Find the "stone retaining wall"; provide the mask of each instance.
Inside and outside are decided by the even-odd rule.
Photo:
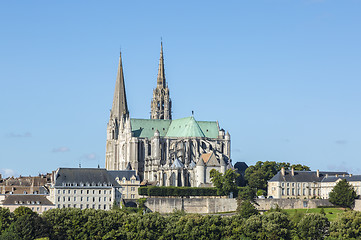
[[[236,211],[237,205],[236,199],[225,198],[217,197],[191,197],[187,198],[175,197],[152,197],[148,198],[145,204],[152,212],[167,213],[171,213],[177,210],[182,210],[188,213],[212,213],[229,212]],[[320,199],[273,199],[257,199],[257,203],[256,208],[260,211],[266,211],[273,207],[278,206],[283,209],[306,208],[314,208],[322,206],[326,207],[332,205],[328,200]],[[361,208],[361,201],[357,206]]]

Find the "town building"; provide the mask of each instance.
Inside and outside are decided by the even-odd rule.
[[[35,177],[30,176],[8,177],[4,179],[3,179],[0,174],[0,194],[6,194],[4,195],[11,194],[48,194],[49,191],[47,187],[51,180],[50,179],[50,174],[46,174],[44,175],[40,174],[39,176],[33,176]]]
[[[292,168],[291,170],[285,170],[283,167],[275,176],[268,181],[268,197],[278,199],[299,198],[304,199],[317,198],[321,198],[321,183],[325,176],[333,176],[338,175],[349,174],[345,172],[337,172],[313,171],[296,171]]]
[[[10,194],[12,195],[7,195],[3,201],[0,201],[0,207],[7,208],[12,212],[17,208],[22,206],[30,208],[33,211],[38,213],[39,214],[43,213],[45,211],[55,208],[55,206],[52,202],[47,199],[47,195],[33,194]]]
[[[142,181],[152,182],[160,186],[199,186],[210,183],[209,171],[215,169],[223,173],[228,169],[232,168],[231,159],[231,151],[230,134],[221,129],[217,121],[198,121],[192,116],[179,119],[172,119],[172,103],[168,86],[165,75],[163,47],[161,43],[160,57],[156,87],[153,91],[153,97],[151,101],[150,119],[144,119],[130,118],[130,113],[128,109],[125,87],[122,60],[120,55],[114,94],[113,103],[107,128],[106,155],[106,170],[120,170],[131,169],[136,171]]]
[[[138,199],[138,188],[140,185],[140,180],[135,171],[130,170],[120,171],[107,171],[106,169],[98,168],[60,168],[53,172],[53,180],[51,186],[49,199],[54,203],[57,208],[72,208],[89,209],[87,208],[108,210],[112,208],[113,204],[121,205],[122,200],[127,199]]]
[[[326,176],[322,179],[321,184],[321,198],[325,199],[329,199],[329,194],[339,181],[346,179],[349,184],[353,186],[356,193],[359,197],[361,194],[361,175],[357,175],[347,174],[338,175],[330,176],[326,174]]]

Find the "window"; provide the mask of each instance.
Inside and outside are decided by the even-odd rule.
[[[63,190],[63,194],[65,194],[65,190]]]
[[[289,183],[287,183],[287,187],[289,187]]]
[[[83,201],[83,197],[82,198],[81,196],[80,201]]]
[[[45,211],[48,209],[45,207],[44,210]]]
[[[296,189],[292,188],[292,195],[295,195],[295,190]]]
[[[80,193],[83,194],[83,190],[81,190]]]
[[[86,208],[88,209],[89,208],[89,204],[86,204]]]
[[[76,201],[76,197],[74,197],[74,201]]]
[[[95,202],[95,197],[93,197],[93,202]]]
[[[65,197],[63,197],[63,201],[65,202]]]
[[[89,201],[89,197],[87,197],[87,201]]]
[[[101,197],[99,197],[99,203],[101,201]]]
[[[281,186],[284,187],[284,182],[282,182]]]
[[[74,204],[73,207],[76,208],[76,204]]]
[[[58,208],[60,208],[60,206],[62,205],[58,204]]]
[[[99,194],[101,194],[101,190],[99,190]]]
[[[60,194],[60,190],[58,190],[58,194]]]
[[[60,197],[58,197],[58,203],[60,201]]]
[[[106,209],[106,205],[104,205],[104,211]]]
[[[83,207],[82,203],[81,205],[80,203],[80,209],[84,208]]]
[[[135,194],[131,194],[131,198],[134,199],[135,198]]]
[[[89,194],[89,190],[87,190],[87,194]]]
[[[68,197],[68,201],[70,201],[70,197]]]
[[[106,201],[106,197],[104,197],[104,201]]]
[[[131,191],[135,191],[135,187],[131,187]]]
[[[290,190],[291,189],[287,188],[287,195],[291,194],[290,193],[289,189]]]
[[[76,190],[74,190],[74,194],[76,194]]]
[[[134,178],[133,180],[132,178],[131,183],[134,184],[135,182]]]
[[[98,209],[101,209],[101,205],[98,205]]]
[[[107,192],[108,191],[104,190],[104,194],[107,194]]]
[[[68,190],[68,194],[70,194],[70,190]]]

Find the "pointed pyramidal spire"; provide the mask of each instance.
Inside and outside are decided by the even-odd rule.
[[[161,48],[160,55],[159,66],[157,80],[157,87],[165,88],[166,87],[166,83],[164,67],[163,49],[162,40],[161,42]]]
[[[117,119],[121,119],[121,117],[125,117],[129,115],[126,97],[125,87],[124,80],[123,69],[122,65],[121,52],[120,55],[118,69],[115,88],[113,102],[111,113],[112,117],[116,118]]]

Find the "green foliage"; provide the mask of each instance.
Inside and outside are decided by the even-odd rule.
[[[340,217],[338,219],[331,223],[330,230],[330,237],[337,239],[361,239],[361,212],[355,211],[348,211],[343,213],[342,213]]]
[[[12,217],[9,209],[0,207],[0,235],[10,226],[12,219]]]
[[[238,199],[241,200],[248,200],[254,202],[254,200],[256,197],[256,193],[255,189],[254,189],[249,186],[245,186],[247,187],[239,187],[238,190]]]
[[[257,192],[257,196],[266,196],[266,191],[262,189],[259,189]]]
[[[138,207],[140,210],[144,210],[146,208],[145,203],[147,200],[146,198],[140,198],[137,200],[138,206]]]
[[[330,223],[327,218],[323,215],[318,213],[311,213],[307,214],[303,217],[302,218],[297,225],[296,229],[297,235],[300,239],[323,239],[327,236]]]
[[[343,207],[350,208],[354,205],[355,201],[355,199],[357,196],[355,191],[353,187],[348,183],[346,179],[342,179],[344,180],[339,181],[330,193],[329,196],[329,201],[333,204],[337,206]]]
[[[272,213],[261,215],[254,215],[247,219],[244,225],[244,230],[243,234],[247,237],[254,239],[268,239],[272,240],[281,239],[291,239],[291,234],[289,222],[289,219],[286,214],[279,212],[270,212]]]
[[[248,200],[243,200],[237,209],[237,210],[241,217],[245,218],[249,218],[251,216],[260,214],[258,212],[258,211],[254,205]]]
[[[210,172],[210,177],[213,184],[217,190],[217,194],[220,195],[229,195],[232,191],[235,195],[237,191],[236,179],[239,175],[235,170],[231,169],[229,169],[223,174],[214,169],[213,168]]]
[[[37,215],[37,213],[32,211],[30,208],[22,206],[21,206],[17,208],[16,208],[13,213],[15,218],[20,217],[26,215]]]
[[[176,187],[172,186],[168,187],[161,187],[154,186],[150,187],[141,187],[137,189],[139,189],[139,193],[143,193],[140,195],[151,196],[180,196],[184,197],[193,196],[218,196],[217,189],[215,188],[209,188],[203,187],[205,188],[197,187]]]
[[[307,166],[299,164],[294,165],[290,165],[290,163],[270,161],[261,162],[263,161],[258,161],[256,164],[247,168],[245,174],[245,178],[247,181],[249,186],[253,188],[267,190],[267,181],[270,180],[283,166],[286,170],[290,170],[293,167],[295,170],[300,171],[307,171],[311,169]]]

